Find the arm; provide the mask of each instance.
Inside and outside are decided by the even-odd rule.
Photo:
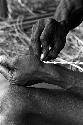
[[[57,122],[57,125],[62,125],[60,124],[67,125],[82,125],[83,123],[83,100],[80,98],[76,97],[73,95],[63,90],[48,90],[44,89],[30,88],[32,87],[27,88],[15,85],[10,85],[4,92],[4,93],[0,101],[1,103],[0,108],[1,106],[0,118],[0,124],[3,125],[11,125],[9,124],[16,125],[23,125],[27,124],[34,125],[55,125]]]
[[[8,80],[11,84],[17,84],[23,86],[33,85],[33,84],[41,82],[45,82],[51,84],[57,85],[65,89],[67,89],[75,86],[79,87],[83,87],[83,73],[81,72],[82,73],[75,71],[71,71],[61,66],[52,64],[46,64],[40,60],[41,52],[40,53],[41,49],[40,40],[39,34],[41,33],[40,28],[41,30],[42,24],[40,23],[34,26],[32,33],[32,37],[31,41],[28,42],[31,44],[27,46],[29,46],[29,50],[26,55],[21,56],[21,55],[14,59],[12,59],[8,57],[4,56],[0,56],[0,71]],[[36,30],[35,28],[36,26]],[[40,26],[37,26],[38,25]]]
[[[68,31],[78,26],[83,20],[83,1],[81,0],[61,0],[61,1],[58,7],[57,8],[54,16],[55,20],[57,20],[59,22],[63,21],[65,23],[66,27],[68,30]]]
[[[47,23],[45,24],[41,34],[40,37],[42,45],[44,55],[43,60],[45,61],[53,59],[55,59],[63,48],[64,48],[66,41],[66,36],[70,30],[71,30],[79,25],[83,20],[83,0],[61,0],[57,8],[53,19],[48,19],[50,20],[45,22]],[[51,49],[49,51],[49,47],[50,45]]]

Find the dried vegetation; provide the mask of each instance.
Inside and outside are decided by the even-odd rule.
[[[2,55],[4,54],[11,57],[14,57],[20,54],[27,54],[29,48],[28,47],[30,40],[30,33],[32,32],[27,32],[31,29],[27,29],[27,30],[26,34],[23,30],[22,25],[21,25],[23,20],[22,19],[29,16],[29,17],[31,16],[35,17],[37,13],[36,14],[36,10],[41,9],[43,11],[45,6],[46,9],[46,7],[48,8],[53,1],[55,4],[55,6],[57,6],[60,0],[56,2],[55,0],[51,1],[51,0],[31,0],[7,0],[8,4],[9,16],[7,20],[5,21],[0,22],[0,54]],[[69,33],[67,37],[66,44],[64,48],[60,53],[57,58],[58,59],[53,60],[47,63],[59,63],[70,69],[75,70],[83,71],[83,24],[81,24],[81,25]],[[9,23],[11,21],[17,21],[13,25]],[[20,26],[19,24],[20,22]]]

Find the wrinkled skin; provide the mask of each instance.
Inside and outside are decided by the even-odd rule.
[[[46,23],[44,19],[43,19],[39,21],[38,20],[37,24],[34,25],[32,31],[31,39],[31,43],[29,45],[29,50],[27,54],[28,55],[23,55],[23,56],[21,55],[16,57],[12,59],[10,57],[2,56],[0,58],[1,71],[0,71],[6,78],[11,84],[16,84],[25,86],[30,85],[32,85],[38,82],[50,82],[48,83],[53,82],[50,84],[56,84],[55,80],[63,81],[61,82],[65,84],[59,85],[64,88],[66,87],[67,89],[69,85],[70,86],[72,86],[73,82],[71,82],[71,85],[70,85],[69,81],[67,85],[66,86],[66,81],[68,80],[65,80],[61,77],[59,69],[57,69],[57,66],[53,66],[52,64],[46,64],[42,61],[41,60],[41,53],[42,53],[41,51],[42,47],[41,49],[40,37],[39,37],[40,35],[44,24]],[[58,29],[59,25],[58,22],[55,21],[53,22],[58,24],[57,27]],[[61,38],[64,36],[59,37]],[[58,37],[57,39],[59,39]],[[59,72],[57,72],[58,70]],[[54,37],[54,34],[53,35]]]
[[[46,22],[45,27],[43,30],[41,36],[40,34],[40,39],[42,46],[42,48],[44,56],[42,60],[47,61],[53,59],[54,59],[58,56],[59,52],[63,49],[65,44],[66,38],[67,33],[65,27],[63,26],[64,25],[58,22],[54,19],[46,19],[45,22]],[[51,47],[51,49],[48,48]]]
[[[0,55],[0,64],[2,68],[1,67],[1,72],[6,78],[6,80],[7,78],[9,82],[13,84],[18,83],[20,83],[20,81],[24,81],[24,84],[28,78],[28,81],[30,76],[30,80],[33,73],[34,75],[36,71],[37,73],[38,69],[39,71],[40,69],[43,64],[40,60],[40,45],[39,45],[36,31],[33,31],[32,32],[31,44],[29,46],[29,53],[28,51],[27,55],[23,55],[23,56],[21,55],[14,58],[7,57],[2,55],[1,57]],[[35,27],[35,30],[40,30],[38,29],[40,28],[36,29]],[[36,25],[35,26],[36,28]],[[34,30],[34,27],[33,29]]]
[[[42,32],[43,26],[47,25],[46,26],[45,32],[47,35],[46,31],[48,31],[49,27],[51,23],[51,27],[54,27],[56,23],[57,24],[55,30],[55,31],[58,31],[56,35],[56,39],[54,36],[54,30],[50,29],[52,32],[47,32],[49,33],[53,35],[53,39],[55,39],[54,44],[59,45],[55,48],[59,49],[59,51],[58,50],[54,50],[53,54],[59,52],[60,48],[59,44],[57,43],[57,39],[59,39],[58,41],[61,42],[61,39],[64,42],[68,29],[64,28],[66,23],[60,22],[62,23],[59,23],[54,20],[52,18],[50,22],[49,20],[47,24],[46,23],[43,19],[44,25],[42,25],[42,21],[39,21],[38,26],[36,30],[34,30],[32,39],[30,47],[30,54],[26,54],[28,55],[24,57],[20,56],[11,61],[11,59],[5,57],[0,61],[1,67],[1,73],[8,79],[11,84],[16,84],[14,85],[8,85],[8,87],[3,89],[2,97],[1,95],[0,98],[0,125],[28,125],[26,124],[33,125],[55,125],[55,124],[59,125],[63,124],[64,125],[83,125],[83,84],[83,73],[68,71],[70,70],[65,70],[63,67],[51,65],[44,65],[44,63],[40,60],[41,52],[40,36]],[[74,84],[74,87],[67,89],[69,90],[64,90],[62,89],[54,91],[50,90],[33,88],[29,87],[27,88],[22,86],[27,82],[26,80],[31,80],[33,75],[34,76],[36,75],[35,74],[43,77],[45,76],[52,85],[52,79],[55,84],[57,84],[55,80],[53,79],[60,80],[58,83],[61,87],[63,85],[63,88],[66,88]],[[50,58],[48,59],[53,59],[55,55],[47,56]],[[45,54],[46,58],[46,52],[48,52],[48,48],[47,47]],[[69,4],[67,0],[65,0],[61,3],[67,2]],[[75,83],[76,83],[79,87],[75,87]],[[61,47],[64,44],[60,43]],[[74,0],[73,3],[77,3]],[[61,30],[62,28],[62,32],[58,32]],[[61,84],[62,80],[64,84]],[[59,12],[65,12],[63,11],[59,10],[61,11]],[[58,33],[59,35],[61,37],[58,37]],[[46,39],[48,38],[46,34]],[[45,38],[42,38],[42,42],[43,40]],[[62,35],[63,30],[64,34]],[[40,75],[40,74],[44,74],[44,75]],[[44,45],[41,46],[45,46],[45,43]],[[44,32],[43,35],[44,37]]]
[[[15,84],[21,86],[28,86],[36,84],[40,82],[45,82],[51,84],[57,85],[65,89],[66,89],[70,88],[74,86],[83,87],[83,76],[82,78],[83,73],[78,72],[74,72],[67,69],[59,65],[49,64],[47,64],[42,61],[41,60],[41,47],[39,34],[41,33],[40,30],[42,27],[42,19],[41,21],[37,21],[39,22],[33,27],[32,32],[31,41],[29,45],[29,50],[27,54],[28,55],[21,55],[16,57],[12,59],[9,57],[4,56],[0,56],[0,71],[10,83],[11,84]]]
[[[28,55],[22,56],[20,56],[13,59],[13,60],[8,57],[6,57],[2,58],[0,62],[1,66],[3,66],[2,71],[2,72],[7,79],[12,83],[20,83],[20,81],[24,81],[24,85],[27,81],[27,79],[32,79],[30,78],[31,74],[35,74],[37,72],[45,72],[44,67],[45,69],[45,65],[40,59],[42,51],[42,50],[44,51],[44,55],[43,60],[48,60],[56,58],[61,49],[64,47],[66,40],[66,36],[69,30],[75,27],[76,26],[80,23],[82,19],[81,16],[83,11],[82,10],[82,6],[83,4],[82,0],[78,1],[75,2],[74,0],[68,1],[70,0],[62,0],[56,10],[54,18],[56,19],[45,19],[39,20],[37,24],[33,27],[31,39],[31,45],[30,43],[29,48],[30,52],[26,54]],[[74,19],[78,19],[77,20],[76,25],[73,24],[76,24],[72,22],[74,22]],[[78,14],[80,14],[79,17],[79,19],[77,18]],[[51,50],[49,50],[49,45],[51,48]],[[73,17],[74,15],[76,17],[74,18]],[[53,67],[52,70],[50,71],[53,71]],[[42,49],[41,47],[42,44]],[[60,78],[59,76],[58,78]],[[72,28],[71,27],[72,25]]]
[[[0,91],[0,125],[55,125],[55,124],[59,125],[63,124],[64,125],[83,125],[83,77],[83,73],[75,72],[70,71],[60,66],[56,65],[52,65],[44,64],[40,59],[40,48],[38,51],[39,46],[40,45],[36,46],[38,41],[37,33],[38,29],[37,29],[32,36],[32,42],[30,47],[30,51],[29,55],[22,57],[20,55],[19,59],[18,57],[12,61],[11,61],[7,58],[2,58],[1,63],[0,61],[2,68],[2,73],[11,83],[11,85],[8,84],[8,87],[4,88],[3,87],[2,95]],[[35,77],[33,76],[38,76],[38,75],[43,79],[44,76],[44,82],[46,79],[47,83],[58,85],[66,89],[61,89],[49,90],[41,88],[41,89],[33,87],[26,87],[26,83],[29,79],[30,80],[27,84],[27,86],[29,82],[32,86],[32,82],[31,79],[33,79],[33,84],[35,84]],[[75,88],[75,86],[76,82],[78,86],[81,86]],[[69,87],[68,91],[67,89],[66,91],[67,87]],[[74,87],[72,87],[73,85],[74,83]],[[13,76],[10,75],[12,74]]]
[[[4,56],[0,56],[0,71],[11,84],[16,84],[22,86],[27,86],[32,85],[36,83],[36,84],[40,82],[44,82],[56,85],[58,85],[63,88],[69,88],[73,86],[75,82],[73,79],[75,78],[78,73],[76,73],[76,74],[70,71],[68,71],[61,67],[57,65],[51,64],[46,64],[42,61],[41,60],[41,47],[39,35],[40,34],[40,30],[42,26],[42,20],[35,25],[34,26],[32,30],[31,42],[29,46],[29,50],[27,54],[27,55],[20,56],[22,55],[16,57],[12,59],[9,57]],[[68,79],[71,77],[72,77],[72,79]],[[70,77],[68,76],[70,73]],[[81,80],[80,84],[81,86],[81,82],[82,82]],[[63,76],[61,75],[62,73],[63,75]]]
[[[42,48],[44,55],[42,59],[43,60],[48,60],[55,59],[60,52],[64,47],[66,40],[66,36],[70,30],[71,30],[79,25],[83,20],[83,0],[61,0],[58,7],[57,8],[53,19],[48,19],[50,20],[45,22],[48,22],[44,25],[42,32],[40,36],[42,47]],[[49,50],[49,45],[51,48],[51,50]],[[59,22],[56,22],[57,21]]]

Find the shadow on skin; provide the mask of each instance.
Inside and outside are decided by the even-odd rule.
[[[55,124],[59,125],[63,124],[64,125],[83,125],[83,99],[66,91],[62,89],[50,90],[42,88],[43,89],[39,88],[29,87],[28,88],[15,85],[11,85],[9,86],[4,91],[4,93],[1,99],[0,104],[0,125],[29,125],[55,125]]]
[[[42,88],[26,87],[14,85],[9,85],[9,83],[5,82],[4,86],[0,92],[1,93],[2,93],[0,97],[0,125],[83,125],[83,96],[78,96],[80,91],[79,91],[78,87],[83,87],[83,73],[68,71],[70,70],[64,69],[64,68],[57,65],[56,66],[52,65],[45,65],[44,63],[42,68],[41,66],[43,65],[39,65],[41,69],[36,71],[36,70],[33,68],[39,69],[39,67],[37,67],[39,63],[38,62],[36,66],[33,60],[37,60],[35,62],[41,61],[35,59],[38,59],[36,58],[33,59],[34,56],[32,56],[32,58],[25,58],[17,61],[17,68],[19,72],[16,72],[18,76],[20,72],[20,76],[18,80],[20,80],[21,77],[22,78],[22,74],[23,74],[23,81],[25,80],[24,76],[25,76],[27,80],[27,76],[30,76],[34,74],[34,78],[39,80],[41,81],[43,77],[43,81],[45,82],[45,81],[55,85],[57,84],[62,87],[67,89],[68,88],[74,85],[74,88],[66,90],[61,89],[49,90]],[[32,48],[34,52],[34,55],[38,55],[39,58],[40,56],[40,51],[38,42],[36,44],[36,40],[38,41],[39,37],[41,33],[36,30],[36,32],[32,35],[34,36],[35,35],[37,37],[33,37],[32,44]],[[24,65],[27,72],[21,72],[24,68]],[[58,77],[59,79],[58,84],[56,80]],[[20,84],[23,85],[23,84],[22,80],[21,80]],[[62,16],[63,11],[60,11],[62,15],[60,16]],[[24,63],[26,59],[27,59],[26,64]],[[78,86],[76,90],[75,85]],[[18,62],[18,61],[22,63],[21,64],[19,63]],[[31,65],[32,64],[32,69],[30,66],[31,66]],[[24,73],[26,73],[28,74],[26,75]],[[82,90],[81,88],[81,92],[83,92]],[[76,93],[77,91],[78,89],[78,93]],[[33,78],[31,76],[31,79],[30,80]],[[64,16],[65,18],[67,17],[65,16]],[[33,72],[34,70],[35,70],[35,72]],[[11,69],[11,64],[10,67]],[[27,70],[26,68],[27,66]],[[30,72],[31,70],[31,74]]]

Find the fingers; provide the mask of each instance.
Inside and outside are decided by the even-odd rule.
[[[65,44],[61,44],[61,46],[59,42],[58,41],[52,49],[51,49],[46,57],[45,59],[44,57],[44,61],[48,61],[54,59],[56,59],[61,50],[63,49],[64,45]]]
[[[63,24],[62,24],[58,22],[53,19],[50,20],[50,21],[44,30],[45,31],[41,34],[44,34],[42,40],[42,44],[46,43],[43,41],[48,41],[46,42],[50,45],[46,45],[51,47],[51,49],[47,51],[49,52],[46,52],[46,54],[43,59],[43,61],[47,61],[53,59],[55,59],[58,55],[60,52],[64,47],[66,40],[66,34],[67,36],[66,30]],[[45,47],[44,49],[46,49]]]
[[[52,49],[51,51],[50,49],[50,51],[47,56],[42,60],[45,61],[49,61],[56,58],[58,54],[56,56],[55,54]]]
[[[53,19],[47,19],[46,21],[46,25],[41,35],[41,37],[40,37],[43,50],[43,52],[44,56],[42,60],[45,60],[43,59],[47,57],[45,56],[47,56],[49,51],[49,47],[53,47],[54,45],[54,38],[56,31],[56,21]]]
[[[40,20],[34,25],[32,29],[31,42],[32,50],[33,48],[34,55],[38,55],[40,58],[41,54],[41,46],[40,37],[43,30],[45,26],[45,21],[46,20],[42,19]]]
[[[58,46],[56,42],[56,44],[53,49],[52,47],[51,49],[47,55],[45,59],[44,57],[44,61],[48,61],[53,59],[57,59],[56,58],[58,55],[60,51],[59,44]]]
[[[58,34],[56,33],[54,41],[56,41],[55,44],[51,49],[46,57],[45,59],[44,57],[44,61],[48,61],[52,59],[56,59],[61,50],[64,48],[66,40],[66,36],[63,35],[62,37],[62,34]]]

